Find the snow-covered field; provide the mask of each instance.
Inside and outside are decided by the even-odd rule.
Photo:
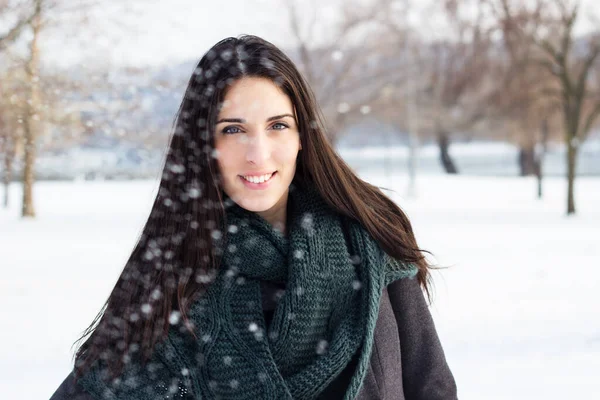
[[[600,398],[600,194],[600,178],[581,178],[577,184],[578,216],[565,218],[565,182],[561,177],[546,180],[546,197],[540,201],[535,199],[535,183],[532,179],[455,177],[432,175],[419,177],[417,198],[405,200],[406,177],[402,175],[387,177],[375,175],[364,177],[379,185],[396,189],[394,197],[408,212],[422,246],[435,253],[438,262],[448,268],[434,273],[435,297],[432,310],[440,336],[459,387],[459,397],[464,400],[491,400]],[[38,218],[32,221],[18,219],[20,187],[12,186],[12,208],[0,211],[0,315],[3,321],[0,336],[0,399],[48,399],[71,368],[72,343],[91,321],[106,299],[139,233],[154,195],[155,183],[150,181],[128,182],[40,182],[35,189]]]

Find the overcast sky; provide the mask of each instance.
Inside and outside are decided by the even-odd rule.
[[[64,25],[52,31],[59,34],[54,36],[49,47],[58,50],[44,56],[48,61],[65,65],[83,61],[88,63],[108,59],[112,64],[145,65],[157,65],[199,58],[216,42],[226,37],[247,33],[261,36],[279,46],[290,46],[295,43],[291,37],[289,27],[289,16],[284,0],[174,0],[167,1],[151,0],[143,7],[127,13],[104,10],[95,13],[89,24],[70,29]],[[319,23],[317,27],[322,32],[336,15],[335,2],[328,0],[327,5],[318,6]],[[307,0],[301,11],[312,15],[311,0]],[[66,35],[59,31],[68,28]]]
[[[140,5],[133,11],[124,12],[111,10],[104,6],[92,15],[87,25],[66,21],[55,27],[46,36],[43,58],[52,63],[62,65],[102,63],[108,62],[115,65],[133,65],[137,66],[170,64],[199,58],[214,44],[221,39],[246,33],[259,35],[279,46],[285,47],[295,45],[289,29],[289,15],[284,0],[139,0]],[[335,20],[339,16],[338,5],[344,0],[295,0],[297,4],[302,4],[300,10],[305,21],[309,21],[315,13],[318,17],[316,40],[327,40]],[[427,32],[440,35],[440,28],[433,16],[427,15],[418,25]],[[596,0],[583,0],[583,11],[594,10],[600,17],[600,2]],[[353,0],[366,2],[370,0]]]

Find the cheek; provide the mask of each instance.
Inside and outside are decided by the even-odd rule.
[[[235,149],[232,148],[232,146],[215,146],[218,153],[218,160],[217,158],[219,168],[221,173],[225,175],[229,174],[235,166],[236,160],[241,158],[236,155]]]
[[[299,150],[299,140],[297,137],[296,139],[287,141],[276,146],[275,147],[273,153],[273,158],[281,163],[293,163],[296,161]]]

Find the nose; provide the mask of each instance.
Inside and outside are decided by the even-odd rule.
[[[267,137],[265,133],[258,133],[258,134],[251,136],[248,140],[246,151],[246,161],[257,165],[261,165],[270,158],[271,152],[270,145]]]

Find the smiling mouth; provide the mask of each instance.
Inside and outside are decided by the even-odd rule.
[[[276,175],[277,171],[272,172],[274,173],[259,175],[261,176],[244,176],[240,175],[240,176],[244,181],[255,184],[260,184],[268,182]]]

